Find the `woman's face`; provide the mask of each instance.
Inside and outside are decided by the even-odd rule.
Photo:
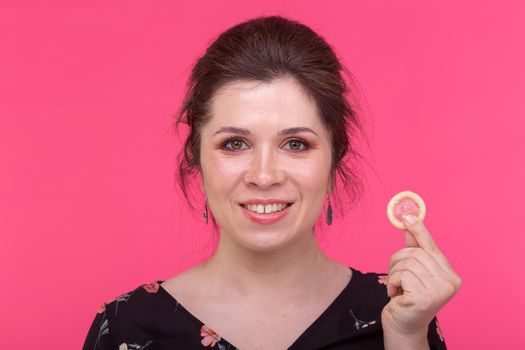
[[[211,118],[201,131],[201,168],[204,190],[210,210],[221,229],[221,239],[227,239],[252,250],[269,250],[281,248],[312,233],[313,227],[320,214],[325,199],[330,187],[331,145],[328,133],[319,116],[316,106],[306,95],[298,83],[289,77],[267,83],[250,81],[236,81],[220,89],[214,97],[211,106]]]

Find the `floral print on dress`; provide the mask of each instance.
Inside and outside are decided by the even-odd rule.
[[[117,316],[119,302],[128,302],[129,298],[136,292],[139,287],[134,289],[134,290],[124,294],[122,294],[100,305],[97,310],[97,314],[101,314],[102,319],[100,325],[95,343],[95,349],[100,343],[101,337],[105,335],[109,334],[109,322],[106,313],[107,308],[106,305],[115,302],[115,316]],[[118,350],[139,350],[144,349],[153,342],[149,340],[143,345],[135,343],[131,344],[123,343],[120,345]],[[143,288],[149,293],[156,293],[158,290],[160,285],[156,281],[154,282],[142,285]]]
[[[160,285],[160,284],[156,282],[151,282],[153,283],[150,283],[143,285],[143,288],[149,293],[157,293],[159,289]]]
[[[444,338],[441,328],[437,319],[436,317],[436,331],[441,341],[444,342]]]
[[[152,342],[150,339],[149,341],[144,344],[145,345],[140,345],[136,343],[130,344],[124,343],[120,344],[119,349],[117,350],[140,350],[144,349],[152,343]]]
[[[97,310],[97,313],[100,314],[104,313],[106,310],[106,305],[104,302],[102,305],[101,304]]]
[[[209,346],[214,347],[217,342],[221,340],[221,338],[214,330],[210,328],[206,325],[202,325],[200,329],[200,334],[203,338],[201,341],[202,345],[203,345],[207,347]]]
[[[382,284],[386,286],[388,283],[388,275],[378,275],[378,281],[376,281],[380,284]]]
[[[188,334],[187,331],[192,331],[195,338],[184,350],[208,349],[213,350],[239,350],[220,335],[203,322],[198,323],[194,321],[200,321],[188,312],[180,312],[184,307],[161,287],[162,279],[139,285],[136,289],[121,295],[96,307],[97,314],[84,344],[83,350],[153,350],[156,342],[149,333],[141,334],[141,338],[137,338],[136,325],[140,325],[141,329],[148,330],[164,326],[166,322],[186,328],[173,328],[173,335]],[[362,332],[367,332],[380,327],[380,319],[377,313],[375,304],[371,311],[369,307],[362,307],[369,303],[384,303],[382,289],[388,284],[388,274],[364,274],[354,269],[352,298],[345,294],[340,308],[327,310],[326,322],[333,322],[331,329],[340,329],[337,338],[343,335],[348,338],[349,348],[353,337]],[[437,320],[429,330],[429,344],[431,349],[442,350],[446,349],[443,333]],[[325,334],[310,332],[310,338],[307,342],[320,342],[324,343],[329,340]],[[139,312],[146,313],[154,312],[162,316],[153,320],[147,317],[142,320]],[[133,309],[133,313],[139,315],[136,319],[128,320],[125,312],[128,308]],[[178,348],[176,342],[180,340],[174,336],[172,344],[165,344],[174,348]],[[121,338],[115,345],[109,335],[115,332],[114,339]],[[347,327],[339,327],[341,320],[346,320]],[[370,289],[378,289],[378,293],[369,293]],[[357,303],[361,300],[367,300],[366,304]],[[166,307],[166,301],[171,302],[171,307]],[[192,318],[192,322],[186,322],[188,317]],[[182,322],[178,322],[180,317],[184,318]],[[117,315],[118,305],[121,312]],[[112,322],[109,326],[109,317]]]
[[[121,302],[127,302],[136,289],[132,291],[118,296],[107,302],[104,304],[108,304],[111,303],[115,301],[116,302],[115,307],[115,316],[117,316],[118,310],[118,303]]]
[[[352,309],[350,309],[350,313],[354,320],[354,326],[356,329],[357,330],[364,328],[365,328],[371,325],[376,324],[376,320],[373,320],[368,322],[357,319]]]
[[[104,305],[103,304],[104,308],[100,313],[102,314],[102,318],[95,343],[94,345],[94,349],[100,346],[101,336],[109,334],[109,322],[106,315],[105,304]],[[99,311],[101,311],[101,307],[100,306]]]

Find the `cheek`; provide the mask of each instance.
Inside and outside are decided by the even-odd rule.
[[[229,159],[216,154],[212,155],[203,154],[202,161],[202,165],[203,179],[207,190],[218,193],[222,192],[226,192],[232,188],[239,180],[239,178],[245,166],[244,162],[238,159]]]
[[[318,161],[306,162],[296,165],[291,177],[300,192],[301,208],[303,224],[306,227],[312,227],[319,218],[329,189],[330,169],[330,164],[320,159]]]
[[[319,160],[304,162],[294,162],[288,171],[291,176],[303,190],[315,192],[321,196],[325,196],[324,190],[327,189],[330,173],[330,163],[322,160],[323,159],[317,159]]]
[[[243,172],[247,163],[239,158],[235,159],[224,157],[219,154],[215,154],[212,156],[207,156],[201,166],[204,185],[204,190],[208,199],[208,206],[217,223],[223,228],[228,230],[229,224],[231,220],[231,199],[235,197],[236,192],[242,179]]]

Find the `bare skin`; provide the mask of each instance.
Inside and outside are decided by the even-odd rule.
[[[233,266],[231,272],[225,264],[217,264],[213,259],[192,268],[162,283],[163,287],[191,313],[236,347],[242,349],[287,349],[326,309],[348,284],[352,276],[349,268],[334,261],[318,251],[313,253],[311,265],[315,271],[309,271],[299,266],[290,265],[287,269],[246,271],[244,265]]]

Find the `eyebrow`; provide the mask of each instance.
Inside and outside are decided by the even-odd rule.
[[[312,133],[318,136],[316,132],[309,128],[305,127],[294,127],[290,128],[284,129],[278,132],[277,135],[291,135],[306,132]],[[213,134],[216,135],[220,133],[232,133],[244,135],[250,135],[251,133],[248,129],[236,127],[232,127],[231,126],[227,127],[222,127]]]

